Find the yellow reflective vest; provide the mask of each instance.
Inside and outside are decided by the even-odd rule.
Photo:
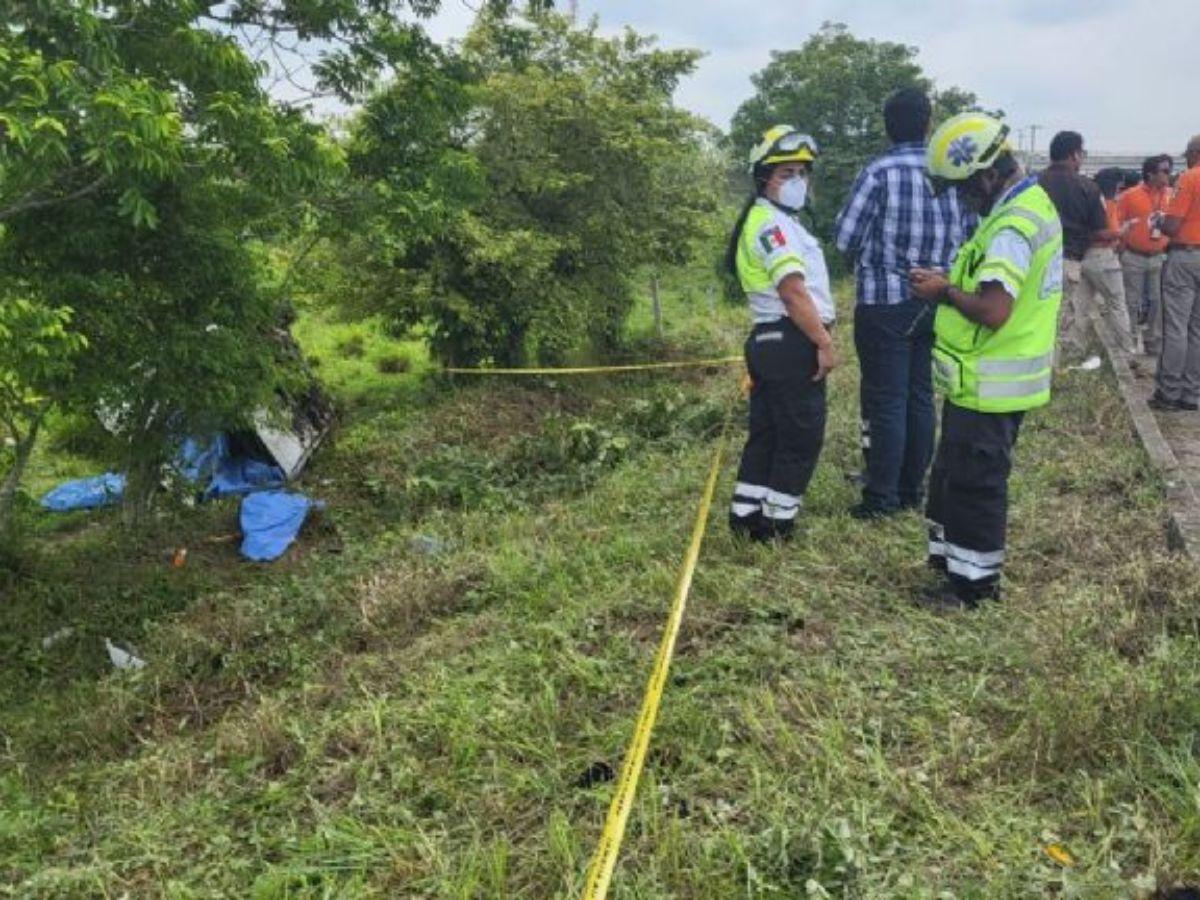
[[[939,304],[935,320],[934,384],[955,405],[976,411],[999,413],[1027,410],[1049,403],[1059,310],[1062,297],[1062,231],[1059,216],[1047,193],[1035,183],[1017,187],[981,224],[957,254],[948,280],[965,292],[976,293],[980,283],[1005,275],[1005,281],[1020,284],[1009,319],[996,330],[972,321],[951,304]],[[1015,230],[1027,240],[1033,253],[1028,271],[1022,272],[1002,258],[988,259],[988,248],[999,232],[1005,229]]]

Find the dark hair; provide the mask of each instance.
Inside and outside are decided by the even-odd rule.
[[[1128,169],[1123,171],[1122,189],[1127,189],[1136,186],[1142,182],[1142,177],[1137,170],[1132,169]]]
[[[930,101],[925,93],[916,87],[898,89],[888,96],[883,105],[883,114],[887,136],[895,143],[901,143],[921,141],[926,137],[932,112]]]
[[[1051,141],[1049,150],[1051,162],[1058,162],[1064,161],[1071,155],[1083,149],[1083,138],[1078,132],[1070,131],[1062,131],[1054,135]]]
[[[1120,168],[1110,167],[1099,171],[1095,174],[1094,179],[1104,196],[1109,199],[1113,198],[1124,179],[1124,173]]]
[[[763,195],[775,165],[756,164],[753,169],[754,192],[747,198],[742,208],[731,232],[725,255],[725,268],[730,275],[737,276],[737,252],[745,222],[751,210],[759,197]]]
[[[1150,156],[1143,161],[1142,168],[1142,176],[1144,180],[1156,173],[1157,169],[1165,162],[1169,166],[1173,166],[1173,158],[1168,154],[1158,154],[1160,155]]]
[[[995,169],[1002,180],[1006,180],[1012,176],[1018,169],[1018,161],[1012,152],[1008,150],[1002,150],[993,163],[991,167]]]

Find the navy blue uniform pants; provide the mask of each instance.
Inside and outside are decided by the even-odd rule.
[[[943,408],[941,436],[931,474],[927,517],[929,521],[929,563],[946,572],[958,598],[969,603],[999,596],[999,584],[1005,556],[1008,503],[1008,482],[1014,449],[1024,412],[986,413],[963,409],[946,400]]]
[[[863,455],[865,463],[864,507],[888,511],[901,507],[919,507],[924,495],[924,482],[934,448],[935,420],[931,372],[931,352],[933,341],[933,311],[929,305],[915,299],[892,305],[860,305],[856,308],[854,339],[860,367],[860,398]]]
[[[826,381],[813,381],[817,368],[817,347],[787,318],[770,323],[756,325],[744,346],[746,362],[753,384],[749,407],[749,435],[742,454],[730,515],[730,525],[737,532],[758,538],[790,535],[823,446],[826,418]]]

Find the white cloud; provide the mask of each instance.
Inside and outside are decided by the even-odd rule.
[[[678,102],[726,128],[735,109],[752,91],[750,76],[768,63],[770,51],[797,48],[825,20],[845,21],[856,35],[919,46],[921,66],[941,85],[956,85],[975,92],[986,106],[1004,109],[1013,128],[1040,125],[1039,144],[1043,149],[1053,131],[1068,128],[1082,132],[1093,150],[1179,153],[1190,134],[1200,132],[1200,71],[1192,63],[1200,43],[1200,20],[1194,0],[1056,0],[815,0],[802,3],[752,4],[735,0],[696,0],[686,3],[648,3],[635,0],[579,0],[580,16],[598,15],[605,31],[628,24],[640,32],[659,35],[663,47],[694,47],[707,53],[696,74],[679,89]],[[463,34],[474,15],[462,0],[451,0],[430,28],[440,39]]]

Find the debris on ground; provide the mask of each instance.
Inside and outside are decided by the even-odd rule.
[[[48,650],[58,643],[74,635],[75,631],[73,627],[68,626],[64,626],[41,640],[41,646],[43,650]]]
[[[453,543],[433,536],[422,534],[416,534],[411,537],[410,544],[414,551],[427,556],[437,556],[453,550]]]
[[[115,644],[107,636],[104,641],[108,655],[114,667],[120,670],[138,670],[144,668],[146,664],[144,660]]]
[[[1099,370],[1102,364],[1099,356],[1093,355],[1076,365],[1066,367],[1068,371],[1080,371],[1089,372]]]

